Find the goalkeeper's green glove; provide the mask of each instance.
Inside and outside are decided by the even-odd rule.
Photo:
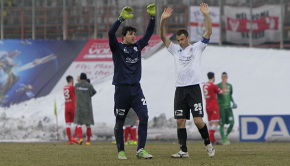
[[[117,19],[122,22],[126,19],[132,18],[133,16],[133,14],[128,14],[134,10],[130,7],[128,6],[127,6],[123,8],[121,13],[120,14],[119,18]]]
[[[234,101],[232,107],[234,109],[238,108],[237,107],[237,105]]]
[[[155,3],[151,4],[147,6],[147,11],[150,16],[151,19],[154,19],[156,14]]]

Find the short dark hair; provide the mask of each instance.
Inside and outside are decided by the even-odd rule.
[[[73,80],[73,77],[70,75],[69,74],[66,78],[67,82],[71,82],[69,81]]]
[[[224,74],[227,75],[227,73],[225,72],[223,72],[222,75]]]
[[[186,29],[182,28],[182,29],[177,30],[176,35],[179,36],[183,34],[187,37],[189,36],[188,31]]]
[[[213,72],[209,72],[207,73],[208,79],[212,79],[214,77],[214,73]]]
[[[131,26],[124,26],[122,29],[122,36],[126,36],[127,32],[129,31],[130,32],[131,31],[136,33],[137,31],[137,29]]]
[[[80,76],[80,80],[87,80],[87,75],[85,73],[81,73]]]

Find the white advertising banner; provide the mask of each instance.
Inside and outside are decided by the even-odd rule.
[[[280,38],[279,37],[280,31],[279,33],[280,11],[281,13],[280,5],[264,5],[264,6],[253,8],[252,13],[253,22],[252,23],[252,34],[253,44],[260,44],[266,42],[278,42]],[[226,25],[226,41],[233,43],[240,44],[249,44],[250,20],[250,8],[246,7],[240,7],[224,6],[224,10]]]
[[[205,31],[205,18],[203,14],[202,14],[200,10],[200,6],[191,6],[190,9],[190,41],[193,42],[200,41]],[[219,41],[220,34],[219,33],[219,24],[220,16],[219,7],[209,7],[210,15],[212,23],[212,34],[210,38],[210,43],[218,43]]]

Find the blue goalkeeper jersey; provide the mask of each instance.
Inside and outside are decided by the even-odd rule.
[[[155,19],[150,19],[145,35],[139,40],[135,43],[131,45],[127,45],[123,43],[117,41],[116,35],[115,34],[121,23],[118,19],[110,29],[109,32],[109,43],[112,54],[114,66],[114,73],[113,80],[112,84],[117,86],[121,85],[134,85],[139,83],[141,78],[141,51],[144,47],[148,45],[148,42],[154,31],[155,21]]]

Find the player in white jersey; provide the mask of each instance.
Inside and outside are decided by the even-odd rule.
[[[180,151],[176,154],[171,155],[171,157],[176,158],[188,158],[189,156],[187,149],[186,143],[187,139],[187,133],[185,125],[187,119],[190,119],[190,109],[192,114],[194,122],[198,129],[204,141],[209,156],[213,157],[215,153],[215,150],[210,142],[209,137],[209,133],[207,127],[202,118],[204,113],[203,114],[202,97],[201,90],[199,84],[203,82],[202,78],[201,65],[201,59],[202,53],[207,45],[209,41],[212,32],[212,28],[211,21],[209,13],[208,5],[203,2],[200,6],[200,11],[205,15],[206,30],[202,38],[202,40],[197,42],[192,45],[190,43],[189,36],[187,30],[183,29],[179,29],[176,33],[176,38],[179,45],[173,43],[166,35],[165,21],[171,16],[172,10],[171,8],[165,8],[160,21],[160,37],[170,53],[174,56],[176,76],[176,88],[174,102],[174,115],[177,122],[177,133],[180,149]]]

